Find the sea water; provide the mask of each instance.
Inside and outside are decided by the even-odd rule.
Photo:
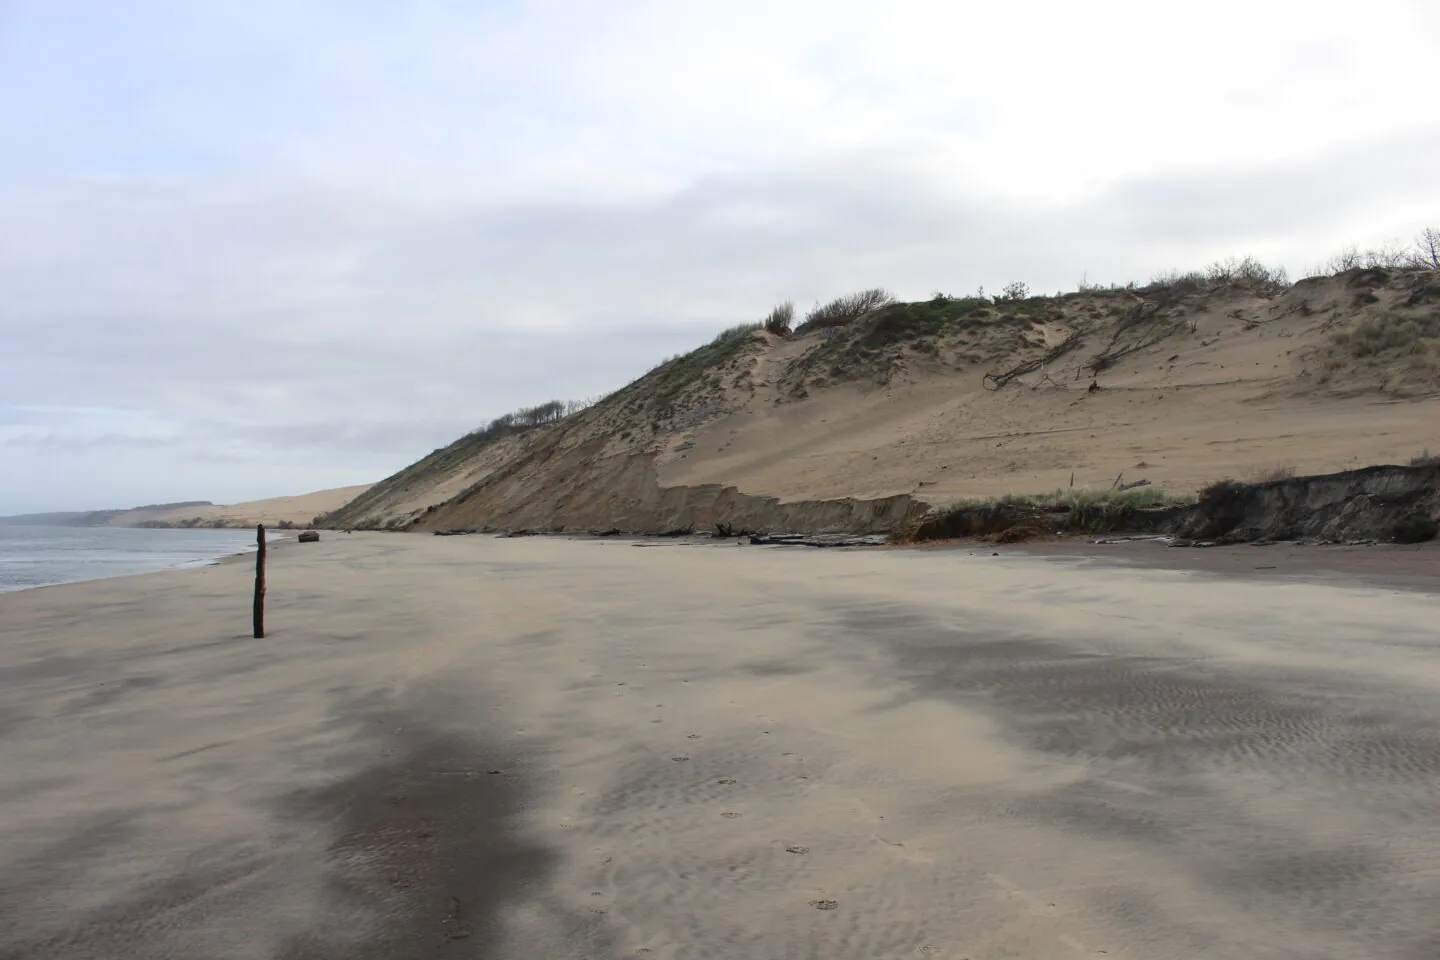
[[[166,570],[207,564],[219,558],[256,549],[254,529],[152,529],[7,525],[0,522],[0,591]]]

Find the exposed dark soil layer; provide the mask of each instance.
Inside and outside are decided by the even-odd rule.
[[[1296,477],[1257,484],[1220,483],[1204,492],[1198,504],[1176,526],[1177,535],[1189,539],[1231,542],[1309,539],[1332,542],[1368,540],[1408,543],[1428,541],[1440,534],[1440,463],[1421,466],[1377,466],[1321,476]]]

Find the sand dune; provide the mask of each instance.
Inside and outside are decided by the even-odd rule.
[[[228,505],[191,506],[168,509],[141,509],[122,512],[110,519],[106,525],[125,527],[145,525],[223,527],[253,526],[257,524],[307,526],[316,516],[342,507],[369,488],[369,484],[323,490],[301,495],[271,498]]]
[[[273,552],[269,640],[248,639],[248,569],[243,563],[2,596],[0,768],[0,954],[7,957],[966,958],[1427,957],[1440,945],[1433,786],[1440,775],[1434,593],[1388,587],[1382,570],[1440,569],[1435,549],[1371,550],[1368,580],[1349,588],[1315,585],[1288,554],[1269,582],[987,551],[807,552],[746,546],[351,535]]]
[[[1321,475],[1373,464],[1405,463],[1440,444],[1440,343],[1434,318],[1440,277],[1358,270],[1277,289],[1113,290],[995,303],[953,298],[884,308],[845,327],[779,336],[758,332],[716,342],[658,368],[586,411],[525,433],[484,444],[469,436],[397,473],[328,519],[341,528],[659,530],[689,522],[745,521],[709,507],[719,490],[792,504],[840,499],[910,498],[921,505],[942,506],[962,497],[1044,493],[1070,487],[1109,489],[1119,478],[1185,496],[1221,478],[1257,480],[1278,472]],[[756,521],[766,529],[821,529],[801,512],[776,510]],[[1026,364],[1037,365],[997,389],[988,377]],[[1369,346],[1382,329],[1394,334],[1395,347]],[[1042,364],[1057,348],[1078,345]]]

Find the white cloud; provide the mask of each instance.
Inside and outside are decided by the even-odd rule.
[[[66,496],[146,488],[139,500],[244,497],[378,476],[504,409],[614,387],[717,328],[759,315],[777,299],[802,303],[862,286],[889,285],[907,297],[1026,279],[1036,290],[1147,276],[1214,257],[1256,251],[1301,272],[1342,245],[1403,237],[1440,218],[1440,109],[1428,95],[1429,55],[1440,46],[1440,19],[1429,4],[1386,0],[1362,17],[1385,30],[1358,29],[1351,4],[1215,3],[14,4],[0,11],[0,111],[17,120],[0,136],[0,426],[30,417],[0,446],[0,505],[51,496],[62,461],[79,474]],[[75,412],[37,426],[33,415],[12,412],[42,405]],[[121,460],[95,451],[131,444],[153,454]],[[93,410],[117,411],[115,428],[95,426]]]

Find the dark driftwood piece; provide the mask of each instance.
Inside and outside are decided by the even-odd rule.
[[[257,554],[253,609],[253,632],[255,639],[264,638],[264,599],[266,587],[265,574],[266,547],[265,530],[263,525],[257,525]]]
[[[748,542],[753,545],[786,545],[824,548],[847,547],[882,546],[888,542],[888,537],[884,535],[812,534],[779,534],[765,535],[751,534]]]

